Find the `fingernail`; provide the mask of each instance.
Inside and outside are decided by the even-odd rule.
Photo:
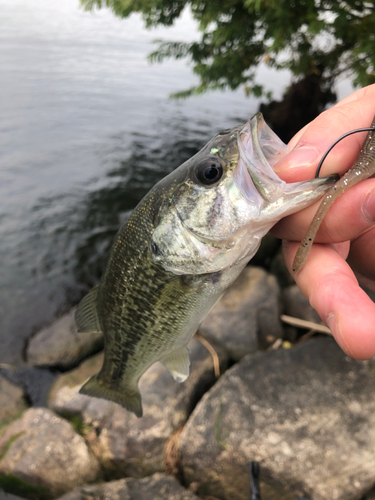
[[[301,146],[294,149],[283,158],[276,164],[274,168],[275,172],[279,172],[303,166],[308,166],[314,163],[320,155],[320,151],[313,147],[307,146]]]
[[[373,189],[369,191],[368,191],[362,205],[362,213],[364,217],[368,222],[373,223],[375,222],[375,190]]]

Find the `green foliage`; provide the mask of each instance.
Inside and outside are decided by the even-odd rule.
[[[247,94],[261,95],[264,90],[255,80],[257,67],[262,62],[278,69],[289,69],[296,79],[312,74],[320,75],[322,88],[328,88],[342,75],[351,76],[354,84],[364,86],[375,82],[375,52],[374,48],[375,30],[375,9],[374,1],[347,0],[340,2],[332,0],[104,0],[80,0],[85,9],[108,7],[118,16],[126,17],[135,12],[141,13],[147,27],[159,25],[170,25],[178,18],[185,7],[189,6],[202,34],[200,41],[191,43],[158,41],[159,46],[150,56],[150,60],[160,62],[167,58],[186,58],[192,65],[194,72],[199,76],[200,82],[196,87],[174,94],[179,97],[186,97],[194,93],[201,93],[211,89],[234,89],[243,85]]]

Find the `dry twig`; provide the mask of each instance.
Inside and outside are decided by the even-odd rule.
[[[306,329],[311,330],[314,332],[324,333],[325,334],[332,335],[331,331],[330,330],[327,326],[309,321],[304,320],[290,316],[286,315],[281,315],[281,320],[286,323],[293,326]]]
[[[217,353],[213,346],[203,337],[200,334],[196,333],[195,336],[200,343],[206,348],[211,355],[213,360],[214,369],[215,377],[218,378],[220,377],[220,361]]]

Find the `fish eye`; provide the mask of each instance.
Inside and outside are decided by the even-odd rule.
[[[198,179],[202,184],[207,185],[212,185],[219,181],[223,174],[223,168],[219,161],[215,158],[211,158],[202,161],[198,166],[196,170],[196,175]]]

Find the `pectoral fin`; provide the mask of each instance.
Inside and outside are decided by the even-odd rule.
[[[176,349],[169,354],[160,361],[169,371],[173,377],[177,382],[182,382],[186,380],[189,375],[190,358],[186,347],[181,347]]]
[[[98,293],[99,288],[97,284],[83,299],[82,299],[77,308],[75,315],[75,319],[77,327],[79,332],[98,332],[102,330],[101,328],[99,319],[97,311],[97,307]]]

